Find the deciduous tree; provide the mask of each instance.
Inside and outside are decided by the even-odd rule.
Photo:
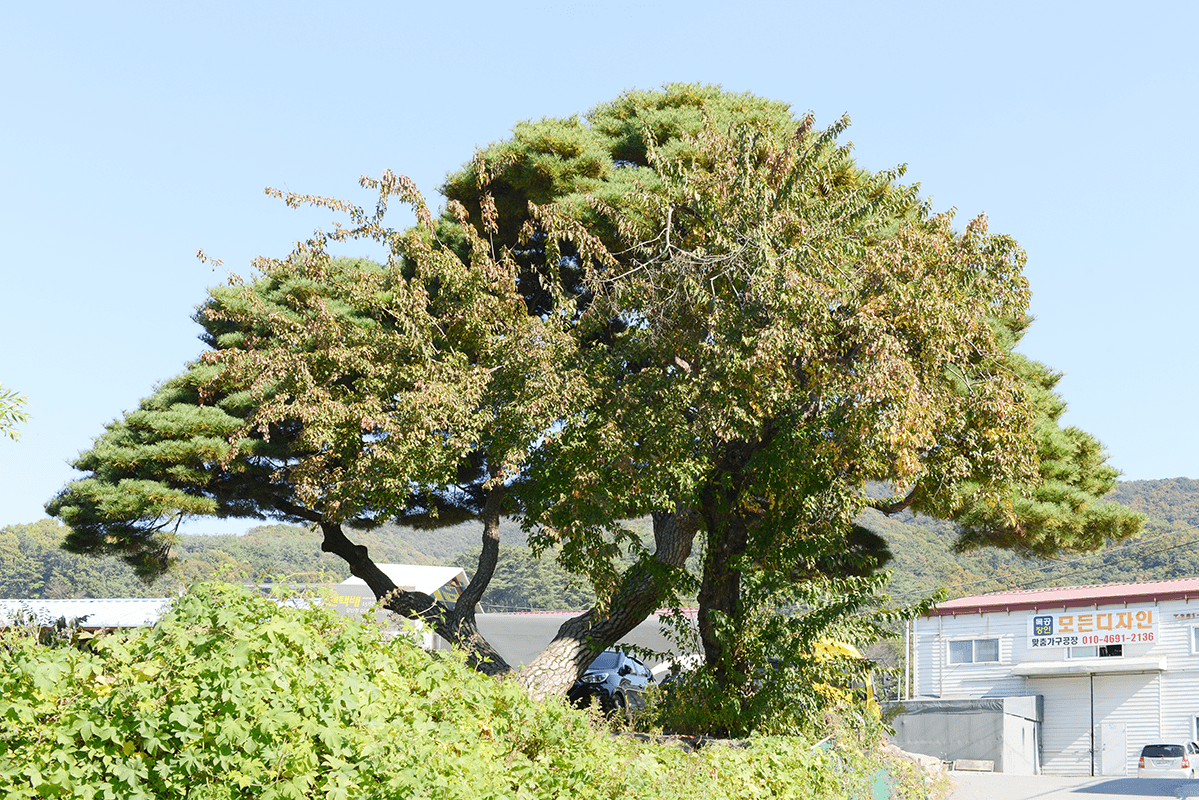
[[[518,241],[531,265],[556,263],[560,285],[576,296],[583,353],[605,367],[584,372],[596,380],[588,412],[566,421],[534,458],[547,480],[531,483],[527,503],[542,527],[532,541],[559,546],[579,570],[604,573],[600,531],[619,518],[650,510],[699,515],[706,540],[699,623],[709,661],[728,677],[744,674],[735,646],[743,619],[761,601],[742,598],[744,574],[755,572],[754,591],[784,595],[795,579],[868,572],[878,565],[879,550],[830,566],[829,555],[845,552],[857,513],[869,506],[890,514],[908,509],[961,522],[960,547],[994,544],[1037,555],[1094,548],[1137,532],[1139,517],[1101,499],[1116,478],[1095,438],[1057,424],[1064,405],[1052,391],[1057,375],[1013,351],[1029,321],[1023,252],[1012,238],[990,233],[982,217],[955,231],[951,215],[933,215],[912,187],[901,186],[902,169],[872,175],[858,168],[837,140],[848,120],[818,132],[809,117],[797,122],[768,102],[694,86],[671,86],[661,93],[632,93],[596,109],[587,119],[526,123],[483,157],[495,174],[491,186],[512,211],[528,207]],[[472,207],[469,170],[448,184],[447,193]],[[869,481],[885,481],[900,494],[880,501],[864,491]],[[537,303],[552,308],[552,297],[539,293]]]
[[[332,199],[277,194],[290,205],[315,204],[346,215],[350,223],[316,235],[284,259],[258,261],[259,278],[215,291],[198,316],[211,350],[109,430],[76,464],[91,475],[67,487],[47,508],[75,529],[67,546],[81,552],[120,552],[149,576],[168,564],[172,525],[185,515],[265,516],[320,525],[326,550],[339,554],[394,611],[427,618],[492,670],[506,667],[473,628],[473,608],[494,567],[500,513],[523,513],[533,545],[593,582],[598,604],[566,625],[520,678],[534,695],[563,693],[589,662],[690,581],[682,566],[703,531],[700,628],[705,652],[719,681],[744,681],[747,655],[736,646],[750,620],[773,602],[792,602],[797,582],[847,590],[886,561],[885,544],[853,522],[861,509],[906,510],[962,521],[962,546],[993,544],[1039,554],[1093,547],[1137,530],[1137,517],[1097,502],[1115,477],[1095,439],[1061,426],[1054,372],[1013,352],[1028,319],[1022,252],[1012,238],[990,233],[981,217],[956,231],[950,215],[934,215],[897,170],[873,174],[859,168],[838,140],[847,119],[822,131],[781,104],[699,86],[669,86],[660,92],[631,92],[579,119],[523,123],[446,182],[447,211],[435,220],[409,181],[390,174],[364,184],[380,192],[374,214]],[[475,577],[454,610],[416,593],[398,591],[344,529],[396,518],[433,524],[464,515],[484,520],[483,550]],[[375,240],[390,254],[386,264],[333,259],[326,245],[354,239]],[[419,222],[404,232],[386,226],[383,212],[395,197],[411,205]],[[650,514],[655,521],[651,549],[620,520]],[[889,483],[897,496],[879,501],[864,490],[869,480]],[[622,550],[635,555],[631,568],[616,567]]]
[[[186,516],[261,517],[319,525],[324,535],[323,549],[341,556],[395,612],[427,618],[446,639],[466,642],[486,669],[504,669],[503,661],[473,630],[473,597],[487,581],[481,568],[464,601],[451,610],[423,593],[398,591],[342,526],[368,526],[403,514],[418,487],[449,484],[466,461],[481,427],[488,367],[469,363],[460,351],[439,349],[433,337],[450,320],[431,318],[423,286],[368,262],[331,259],[312,243],[303,244],[284,270],[279,262],[262,262],[260,279],[215,290],[197,316],[211,350],[133,411],[114,423],[74,465],[91,475],[69,485],[46,508],[72,527],[64,546],[76,552],[122,555],[147,578],[161,573],[172,561],[173,532]]]

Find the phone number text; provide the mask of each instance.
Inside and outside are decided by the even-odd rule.
[[[1035,637],[1030,640],[1032,647],[1062,647],[1095,644],[1116,644],[1154,642],[1154,635],[1151,631],[1142,633],[1115,634],[1045,637]]]

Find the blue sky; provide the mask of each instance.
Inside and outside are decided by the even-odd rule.
[[[1126,479],[1199,477],[1199,429],[1191,415],[1197,389],[1193,306],[1199,290],[1194,224],[1199,209],[1196,99],[1199,3],[777,3],[497,3],[399,3],[7,4],[0,14],[0,241],[0,384],[28,396],[30,419],[17,443],[0,438],[0,525],[40,520],[44,503],[75,475],[67,463],[113,420],[202,352],[193,310],[231,272],[248,275],[255,255],[282,255],[332,214],[290,210],[263,195],[265,186],[371,202],[356,180],[389,169],[412,176],[434,206],[444,176],[522,119],[579,114],[629,88],[650,89],[670,81],[699,81],[784,101],[826,123],[847,112],[859,163],[876,170],[904,163],[938,210],[956,207],[960,224],[985,211],[994,230],[1013,234],[1027,250],[1036,322],[1021,349],[1066,374],[1059,387],[1070,407],[1065,421],[1099,436]],[[225,262],[219,270],[194,258],[198,248]]]

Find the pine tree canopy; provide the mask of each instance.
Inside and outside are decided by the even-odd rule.
[[[85,474],[46,506],[70,525],[69,550],[122,555],[148,577],[167,568],[176,521],[194,515],[253,516],[321,524],[329,550],[375,581],[374,564],[340,530],[395,519],[433,523],[477,516],[486,523],[478,580],[484,586],[494,567],[499,514],[521,515],[533,546],[592,581],[598,601],[564,661],[571,676],[607,638],[684,591],[699,590],[701,638],[710,663],[742,664],[749,656],[730,642],[764,608],[796,602],[796,585],[861,595],[887,558],[886,542],[854,522],[865,509],[915,512],[960,523],[960,548],[990,545],[1043,556],[1095,548],[1139,531],[1138,515],[1102,500],[1117,476],[1096,438],[1062,425],[1056,373],[1014,351],[1030,321],[1024,252],[1012,237],[991,232],[982,216],[957,227],[951,214],[935,214],[900,168],[873,173],[858,166],[841,140],[847,117],[822,130],[784,104],[707,86],[670,84],[659,91],[629,92],[581,117],[524,122],[446,179],[444,212],[434,217],[408,179],[388,173],[362,183],[380,193],[373,213],[332,199],[273,193],[290,205],[316,204],[349,218],[280,259],[263,259],[254,278],[214,290],[197,316],[208,351],[106,431],[75,464]],[[386,263],[332,258],[327,243],[372,240],[389,253]],[[388,202],[397,199],[416,211],[417,225],[395,231],[384,220]],[[702,536],[704,565],[698,588],[681,568],[696,536]],[[652,513],[656,525],[653,549],[622,523]],[[893,498],[871,496],[876,481],[893,488]]]

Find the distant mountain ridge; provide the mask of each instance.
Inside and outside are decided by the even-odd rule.
[[[1199,525],[1199,480],[1186,478],[1119,482],[1107,498],[1140,512],[1158,526],[1176,527]]]
[[[1108,497],[1147,516],[1146,530],[1136,540],[1092,554],[1052,560],[1024,559],[1007,552],[991,549],[962,554],[952,552],[955,530],[951,523],[907,514],[891,519],[871,511],[863,515],[863,523],[887,539],[894,556],[890,589],[897,601],[913,601],[944,586],[953,597],[1017,588],[1166,579],[1199,575],[1199,479],[1178,478],[1120,482]],[[343,561],[320,551],[321,534],[293,525],[256,526],[241,536],[181,535],[178,548],[181,563],[177,573],[148,586],[138,581],[129,568],[117,560],[75,556],[58,549],[66,529],[54,520],[0,528],[0,598],[145,597],[172,594],[184,583],[217,575],[233,581],[287,580],[297,582],[337,582],[349,576]],[[506,519],[501,528],[501,563],[487,601],[504,607],[561,608],[586,604],[591,593],[546,557],[535,561],[524,546],[526,539],[517,523]],[[465,523],[436,529],[413,529],[390,525],[353,534],[379,563],[453,564],[471,571],[482,538],[479,524]]]
[[[1138,537],[1091,554],[1066,555],[1054,560],[1022,558],[1009,552],[987,549],[958,554],[951,549],[956,534],[951,523],[908,515],[902,519],[888,519],[874,513],[867,524],[888,539],[894,556],[891,591],[904,597],[930,593],[939,587],[947,587],[950,598],[1010,589],[1171,579],[1199,575],[1199,479],[1178,478],[1120,482],[1106,498],[1146,515],[1145,529]]]

